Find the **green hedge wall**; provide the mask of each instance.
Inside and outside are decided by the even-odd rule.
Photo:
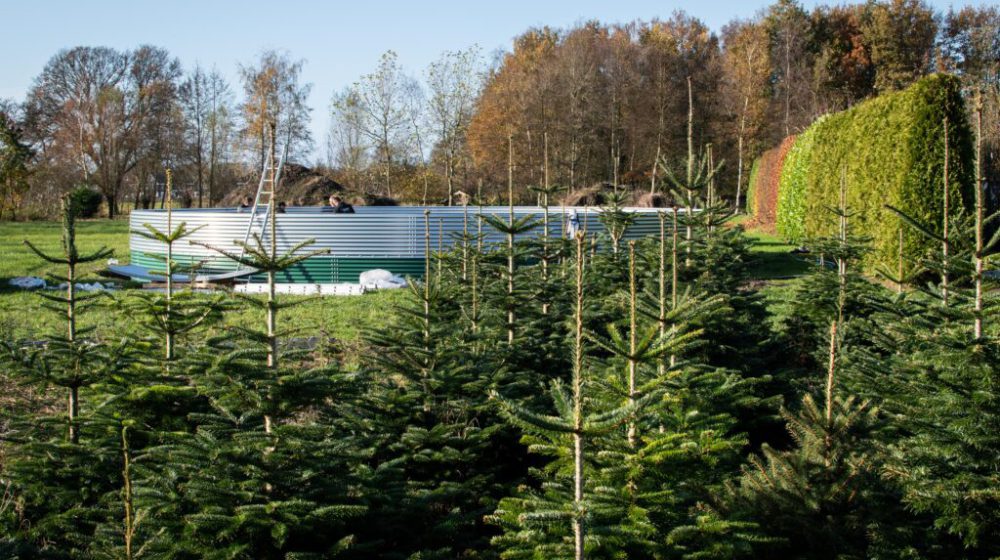
[[[809,186],[808,173],[812,160],[816,130],[828,117],[822,117],[796,138],[783,164],[779,182],[778,205],[776,220],[776,231],[786,238],[799,243],[806,237],[804,218]]]
[[[926,77],[905,90],[881,96],[819,120],[797,139],[788,156],[781,174],[777,226],[779,233],[794,241],[836,234],[837,218],[828,208],[838,206],[842,171],[846,171],[847,203],[857,215],[851,218],[850,226],[853,232],[873,238],[873,250],[864,263],[865,270],[871,271],[880,265],[896,270],[899,230],[904,230],[904,257],[909,264],[915,262],[930,245],[927,239],[912,232],[884,206],[892,205],[940,231],[942,219],[944,145],[943,122],[946,116],[949,124],[949,171],[951,199],[956,212],[971,205],[973,178],[972,134],[968,124],[958,78],[939,74]]]
[[[793,135],[784,139],[778,146],[766,151],[755,161],[752,190],[754,198],[754,204],[752,210],[755,225],[769,231],[775,230],[778,201],[780,177],[784,162],[791,148],[795,142],[797,136]]]

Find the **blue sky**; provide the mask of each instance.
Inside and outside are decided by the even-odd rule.
[[[677,8],[694,15],[716,30],[734,17],[748,18],[770,2],[763,0],[728,1],[578,0],[506,0],[500,3],[452,0],[413,2],[398,0],[353,0],[349,2],[288,0],[259,1],[177,0],[148,1],[144,0],[4,0],[0,9],[5,28],[0,38],[0,96],[21,100],[48,59],[62,48],[83,45],[128,49],[144,43],[166,47],[188,70],[197,62],[206,68],[217,67],[237,87],[237,64],[251,62],[261,50],[271,48],[288,51],[294,58],[306,60],[303,78],[314,85],[309,101],[313,111],[313,133],[319,155],[329,121],[327,114],[330,96],[373,68],[384,50],[394,49],[408,72],[419,77],[428,63],[436,59],[442,51],[461,49],[477,43],[486,54],[508,47],[512,38],[531,26],[546,25],[563,27],[592,18],[611,23],[668,16]],[[930,1],[937,9],[988,4],[986,0]],[[819,2],[804,0],[808,9]]]

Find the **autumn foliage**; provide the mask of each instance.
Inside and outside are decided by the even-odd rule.
[[[755,161],[749,184],[750,195],[748,209],[752,216],[754,224],[762,228],[770,231],[774,229],[777,212],[779,185],[782,167],[789,151],[794,144],[796,136],[792,135],[784,139],[781,144],[776,147],[766,151]]]

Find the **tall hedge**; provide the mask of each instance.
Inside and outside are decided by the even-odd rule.
[[[966,116],[959,80],[953,76],[937,74],[925,78],[905,90],[881,96],[819,120],[798,137],[787,158],[781,174],[777,227],[779,234],[796,241],[837,232],[837,217],[828,210],[839,203],[841,176],[845,172],[848,204],[857,215],[850,219],[853,232],[873,237],[873,250],[864,263],[869,272],[881,264],[895,270],[898,255],[898,237],[901,227],[904,232],[904,259],[912,264],[928,249],[929,240],[911,232],[884,206],[891,205],[940,231],[943,205],[944,119],[949,123],[949,170],[951,199],[955,213],[971,205],[973,178],[972,134]]]
[[[752,164],[749,175],[745,201],[746,207],[746,213],[755,220],[757,216],[756,199],[757,186],[761,156],[755,159]]]
[[[822,117],[804,132],[797,136],[785,159],[780,175],[776,221],[776,229],[779,234],[793,241],[801,241],[806,237],[805,220],[808,173],[813,153],[814,141],[818,127],[827,117]]]
[[[790,149],[794,145],[796,136],[792,135],[784,139],[781,144],[763,153],[754,163],[751,173],[751,182],[748,192],[752,194],[753,203],[748,207],[754,219],[754,224],[767,230],[773,230],[775,226],[777,210],[780,177],[784,162]]]

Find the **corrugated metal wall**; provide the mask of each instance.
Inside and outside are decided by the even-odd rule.
[[[465,228],[475,234],[479,214],[496,216],[504,220],[508,218],[508,207],[400,207],[356,207],[356,214],[335,214],[321,211],[317,207],[293,208],[276,216],[278,252],[283,252],[307,238],[316,241],[305,250],[330,250],[330,255],[311,258],[284,273],[281,282],[356,282],[361,271],[384,267],[397,274],[419,276],[423,274],[425,253],[425,210],[429,210],[430,242],[432,251],[452,245]],[[184,222],[191,228],[200,228],[188,239],[232,252],[240,251],[234,242],[243,239],[250,214],[231,209],[185,209],[173,211],[173,225]],[[174,247],[175,260],[184,263],[202,262],[205,269],[219,271],[236,269],[236,264],[206,247],[182,242]],[[549,209],[549,234],[559,237],[571,211],[576,210],[582,228],[591,233],[605,231],[599,220],[600,208],[581,208],[562,210],[558,207]],[[129,237],[132,264],[155,268],[161,266],[150,254],[162,255],[167,250],[162,243],[133,234]],[[658,209],[627,208],[638,215],[625,239],[635,239],[659,233]],[[166,232],[166,212],[161,210],[141,210],[130,213],[130,230],[142,230],[145,223]],[[542,209],[537,207],[514,207],[515,217],[536,216],[540,225],[527,235],[536,236],[541,234]],[[505,243],[505,236],[484,222],[482,227],[488,243]],[[257,219],[263,222],[262,213]]]

